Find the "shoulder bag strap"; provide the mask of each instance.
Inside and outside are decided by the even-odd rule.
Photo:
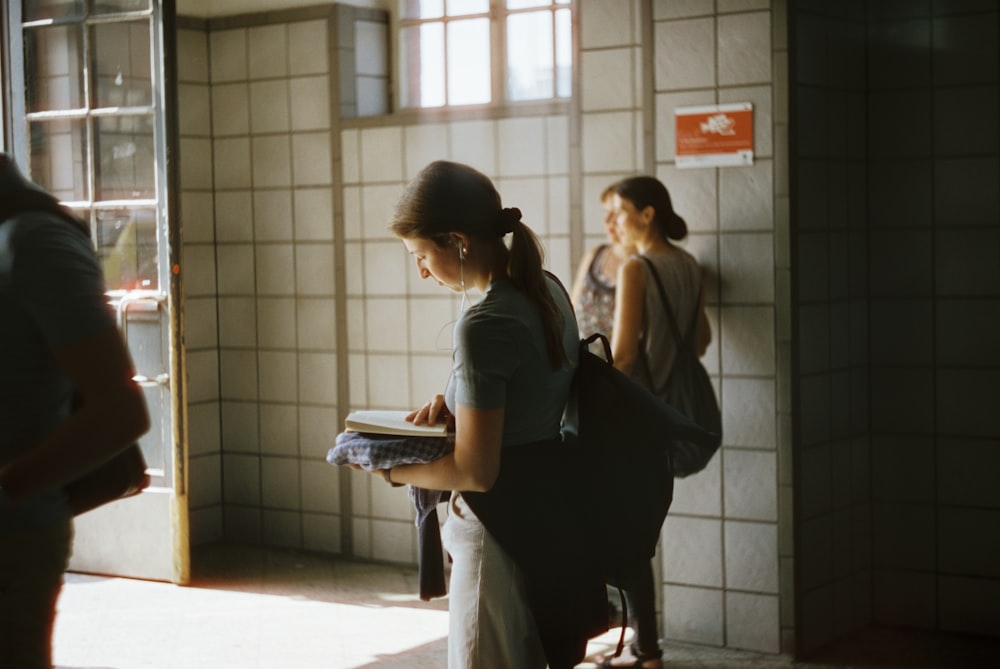
[[[694,353],[694,336],[698,321],[698,312],[701,302],[701,289],[699,285],[699,294],[696,302],[694,315],[686,337],[682,338],[671,304],[654,265],[648,257],[640,254],[639,257],[646,263],[650,270],[664,306],[671,331],[679,348],[687,348]],[[652,374],[644,349],[640,346],[640,356],[651,380]]]
[[[679,346],[685,346],[689,345],[689,341],[681,336],[672,307],[666,292],[663,287],[658,273],[654,265],[650,259],[642,254],[638,256],[646,263],[650,270],[662,301],[667,315],[669,326],[673,335]]]

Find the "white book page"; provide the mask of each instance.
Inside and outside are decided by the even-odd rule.
[[[384,410],[359,410],[350,412],[345,421],[346,430],[376,434],[398,435],[403,436],[446,436],[446,424],[442,422],[431,425],[415,425],[404,418],[411,412],[404,411]]]

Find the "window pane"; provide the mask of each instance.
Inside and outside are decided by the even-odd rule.
[[[26,106],[28,112],[56,110],[78,109],[84,107],[83,90],[83,71],[82,34],[78,25],[27,29],[24,34]]]
[[[147,106],[152,104],[152,94],[149,21],[144,21],[101,24],[92,28],[93,71],[94,103],[96,107]]]
[[[556,96],[560,98],[569,98],[572,94],[572,46],[571,9],[560,9],[555,12],[556,44]]]
[[[146,11],[151,8],[151,0],[95,0],[92,10],[92,13],[96,15],[103,15],[127,12]]]
[[[552,5],[551,0],[507,0],[506,7],[510,10],[538,7],[548,7]]]
[[[444,12],[444,0],[400,0],[400,10],[401,18],[408,19],[418,19],[439,18],[443,16]]]
[[[84,14],[84,0],[23,0],[22,6],[23,18],[25,22],[47,19],[77,17],[82,18]]]
[[[96,246],[103,268],[108,290],[131,289],[153,290],[158,288],[156,233],[156,221],[155,210],[143,208],[124,209],[96,211],[97,231]]]
[[[447,37],[448,61],[448,104],[453,105],[480,104],[491,102],[491,83],[489,18],[479,18],[448,23]]]
[[[474,14],[484,14],[489,12],[489,0],[447,0],[447,16],[458,16]]]
[[[409,107],[433,107],[445,105],[444,68],[444,26],[440,22],[405,27],[401,32],[400,56],[401,60],[400,66],[405,83],[403,94],[403,105]]]
[[[89,192],[86,175],[86,127],[83,120],[48,120],[28,123],[30,172],[30,178],[62,201],[80,201],[89,199]]]
[[[125,116],[121,117],[106,117],[98,119],[95,125],[96,138],[95,177],[96,200],[111,200],[150,199],[155,197],[155,160],[152,116]]]
[[[510,100],[530,100],[554,97],[553,36],[552,13],[548,11],[509,15],[507,21],[507,52],[508,70],[507,93]]]

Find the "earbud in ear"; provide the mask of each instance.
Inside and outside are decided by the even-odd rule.
[[[459,249],[460,260],[464,260],[466,258],[467,252],[465,248],[460,246]]]

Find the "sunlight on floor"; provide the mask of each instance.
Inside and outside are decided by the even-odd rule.
[[[55,660],[58,667],[169,668],[244,669],[248,667],[350,669],[383,666],[390,657],[407,655],[406,666],[441,668],[447,627],[446,601],[432,607],[398,592],[372,593],[367,602],[338,602],[329,592],[318,601],[307,594],[277,595],[195,587],[181,587],[162,583],[69,574],[61,599],[55,637]],[[424,664],[419,656],[428,655]]]

